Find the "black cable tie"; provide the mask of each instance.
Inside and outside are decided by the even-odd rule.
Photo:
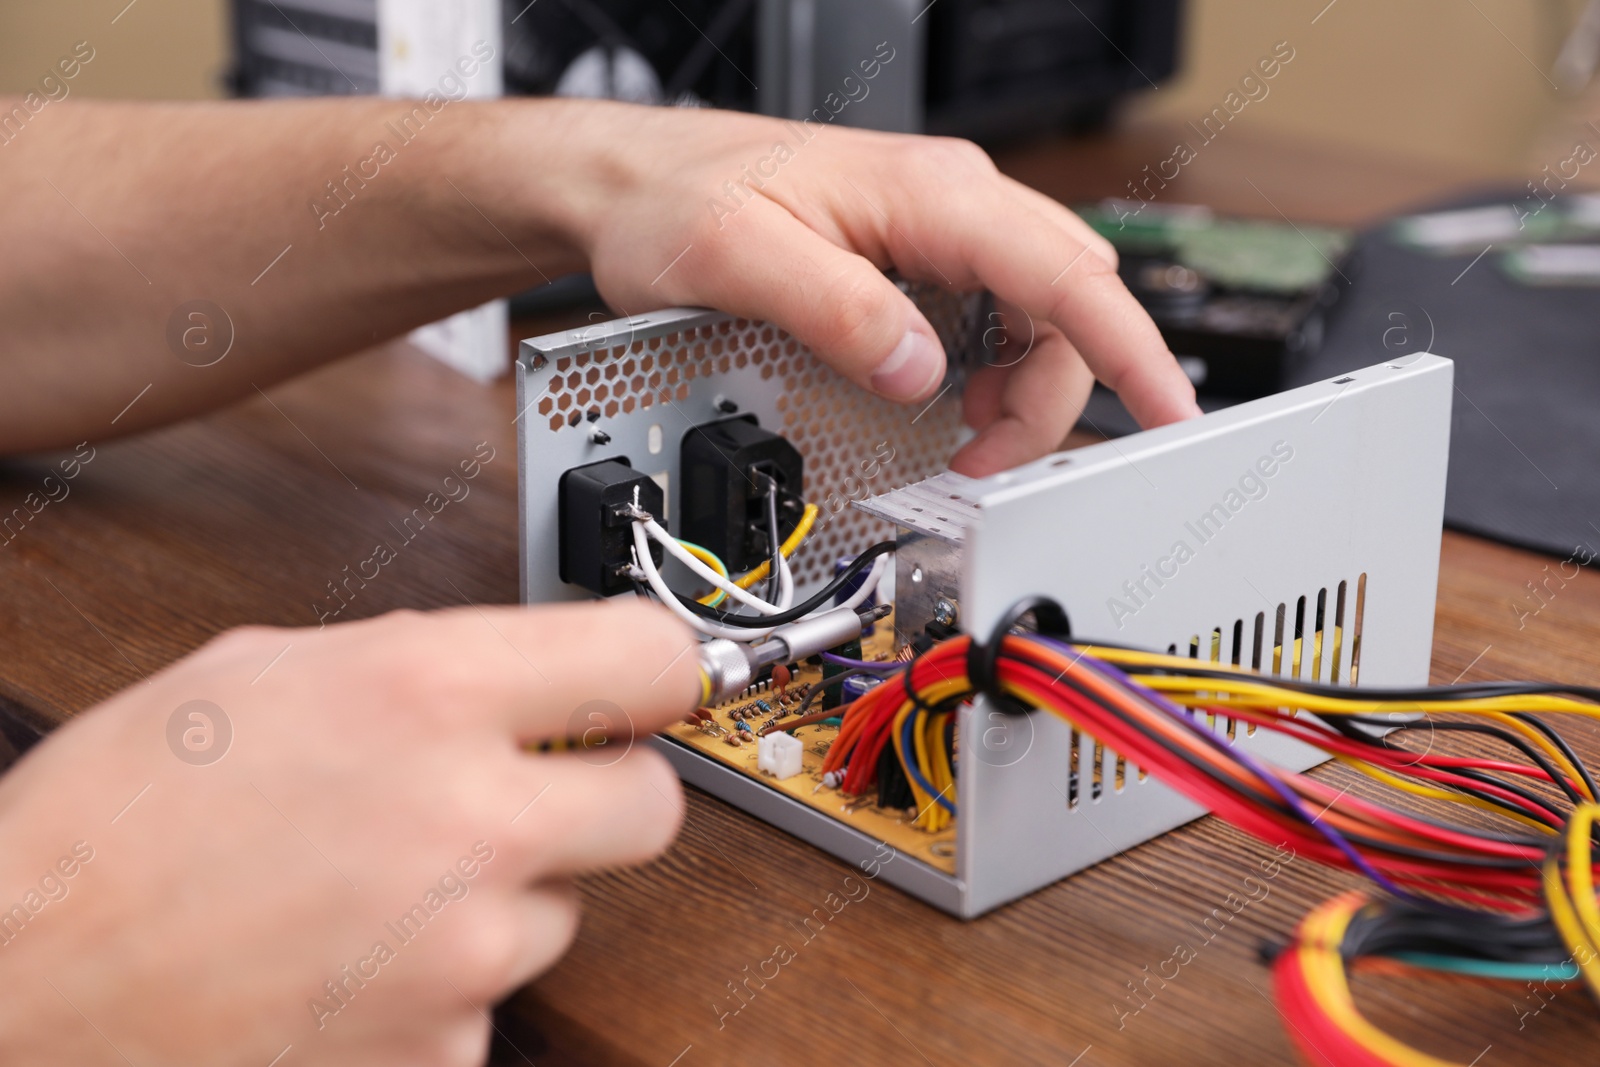
[[[1065,609],[1054,599],[1033,595],[1013,603],[998,619],[985,643],[972,638],[966,655],[966,666],[969,681],[973,688],[982,694],[994,709],[1005,714],[1017,716],[1028,714],[1032,710],[1006,696],[1002,690],[998,674],[998,660],[1004,637],[1025,616],[1031,613],[1034,617],[1036,632],[1065,641],[1071,640],[1071,624]]]

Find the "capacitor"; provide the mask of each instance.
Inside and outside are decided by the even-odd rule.
[[[841,704],[850,704],[874,688],[882,683],[883,679],[874,677],[857,675],[848,677],[841,683]]]
[[[835,606],[842,606],[846,600],[857,593],[865,583],[871,568],[864,568],[854,575],[835,592],[833,602]],[[852,555],[837,558],[834,569],[835,578],[844,573],[855,559]],[[867,611],[879,605],[877,589],[856,609],[859,611]],[[873,623],[863,624],[862,635],[869,635],[873,629]]]
[[[787,688],[792,680],[792,673],[787,665],[776,664],[772,667],[771,680],[773,688],[780,700],[785,696]]]

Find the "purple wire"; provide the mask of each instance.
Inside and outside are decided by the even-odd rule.
[[[1263,764],[1240,749],[1227,747],[1211,731],[1203,729],[1186,714],[1184,709],[1157,692],[1140,685],[1114,665],[1094,658],[1085,651],[1035,634],[1034,638],[1061,649],[1139,695],[1186,726],[1201,739],[1252,770],[1268,784],[1300,817],[1347,857],[1356,868],[1374,882],[1395,896],[1414,901],[1424,900],[1398,886],[1368,863],[1340,833],[1319,822],[1320,816],[1313,816],[1300,798]]]
[[[820,657],[826,662],[841,666],[865,670],[888,671],[897,671],[904,667],[906,663],[895,661],[866,661],[848,658],[825,652]]]

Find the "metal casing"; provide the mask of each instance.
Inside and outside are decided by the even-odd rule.
[[[945,474],[863,504],[865,510],[900,523],[921,546],[900,562],[900,583],[921,555],[938,559],[959,513],[971,521],[959,534],[959,623],[967,632],[985,635],[1008,605],[1029,594],[1047,594],[1067,607],[1078,641],[1106,640],[1185,652],[1310,679],[1395,686],[1427,683],[1438,572],[1453,374],[1451,361],[1426,353],[1268,397],[1187,422],[1060,454],[981,481]],[[963,711],[957,870],[960,915],[975,915],[1115,854],[1204,813],[1199,807],[1049,715],[1008,718],[979,703]],[[1283,766],[1301,770],[1326,758],[1318,750],[1218,718],[1215,728],[1241,747]],[[933,500],[944,509],[925,519]]]
[[[1057,455],[983,480],[930,472],[930,448],[956,444],[958,399],[954,388],[914,420],[892,406],[861,408],[860,394],[775,329],[704,311],[676,309],[525,342],[518,365],[523,597],[530,604],[583,596],[556,576],[553,487],[563,469],[596,459],[595,429],[645,471],[671,481],[681,429],[714,415],[718,399],[731,398],[797,442],[806,456],[809,491],[853,501],[859,513],[833,509],[809,581],[821,580],[837,550],[862,548],[897,527],[897,621],[903,626],[931,616],[941,597],[956,607],[959,627],[982,635],[1012,601],[1029,594],[1048,594],[1067,606],[1078,638],[1115,640],[1261,666],[1301,677],[1409,686],[1427,681],[1438,569],[1453,367],[1437,355],[1410,356],[1175,425]],[[976,916],[1203,814],[1200,808],[1049,715],[1001,718],[979,702],[961,714],[956,874],[950,875],[903,855],[849,825],[672,741],[656,740],[684,779],[956,915]],[[1320,751],[1218,719],[1215,728],[1254,754],[1298,770],[1322,760]],[[977,306],[966,304],[935,315],[958,365],[982,358]],[[866,478],[856,461],[878,453],[879,434],[899,458]],[[626,397],[654,396],[652,407],[613,407],[619,384]],[[668,377],[635,384],[651,353]]]

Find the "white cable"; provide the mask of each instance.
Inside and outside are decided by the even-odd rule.
[[[767,638],[777,627],[758,629],[723,625],[697,615],[682,604],[656,568],[650,552],[650,539],[660,542],[701,576],[719,587],[745,594],[744,590],[722,578],[685,550],[652,520],[637,520],[633,523],[636,565],[647,583],[664,605],[701,633],[744,643],[758,642]],[[856,609],[873,595],[887,570],[892,554],[887,553],[876,558],[861,586],[839,605],[824,605],[808,614],[807,618],[840,607]],[[775,605],[751,596],[763,614],[776,614],[791,606],[795,593],[792,574],[787,558],[780,557],[778,573],[779,604]]]
[[[893,553],[886,553],[876,558],[860,588],[838,606],[855,609],[868,600],[876,590],[878,585],[887,569],[887,564]]]
[[[763,640],[776,628],[759,629],[725,626],[700,617],[680,603],[655,566],[650,551],[650,541],[642,521],[633,524],[636,568],[662,603],[696,630],[707,635],[745,643]]]
[[[783,611],[783,607],[769,603],[743,589],[731,580],[720,575],[683,547],[653,519],[635,519],[635,528],[640,527],[699,577],[761,614],[768,615]]]

